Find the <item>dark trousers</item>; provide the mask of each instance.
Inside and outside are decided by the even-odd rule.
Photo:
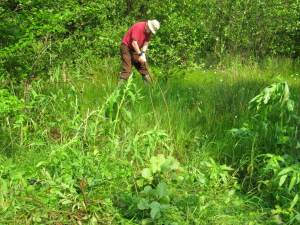
[[[132,69],[132,65],[138,70],[141,75],[147,75],[149,74],[146,63],[141,63],[138,61],[139,55],[133,50],[129,49],[126,45],[122,43],[120,47],[120,52],[122,63],[122,70],[120,74],[120,78],[123,79],[127,80],[129,77],[131,73]]]

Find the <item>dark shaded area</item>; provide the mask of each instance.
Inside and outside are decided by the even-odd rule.
[[[276,1],[276,4],[268,1],[218,1],[214,3],[201,0],[197,1],[184,1],[178,0],[162,4],[157,0],[151,2],[130,0],[114,1],[84,1],[72,0],[51,2],[42,0],[34,1],[27,1],[7,0],[1,2],[0,15],[2,22],[0,26],[1,36],[1,47],[6,49],[0,53],[1,64],[0,69],[1,74],[19,79],[33,74],[44,75],[54,66],[86,57],[86,55],[94,55],[98,57],[117,56],[120,41],[126,29],[136,21],[155,18],[161,21],[161,29],[153,41],[149,57],[153,59],[150,63],[170,69],[176,66],[186,67],[191,63],[202,63],[215,64],[221,62],[226,54],[239,54],[246,58],[253,57],[258,59],[267,56],[285,56],[297,58],[299,54],[299,32],[296,25],[299,20],[299,6],[296,1]],[[18,76],[21,72],[24,76]]]

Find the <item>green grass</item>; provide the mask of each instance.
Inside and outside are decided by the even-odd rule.
[[[1,139],[2,143],[0,174],[0,209],[0,224],[73,224],[77,223],[92,224],[141,224],[141,213],[130,218],[123,209],[126,204],[120,200],[124,193],[135,195],[133,187],[143,168],[148,164],[151,157],[160,153],[173,155],[186,170],[186,178],[183,183],[169,184],[175,197],[172,201],[172,210],[168,213],[167,220],[184,224],[267,224],[272,221],[269,204],[264,202],[259,196],[248,193],[242,188],[239,169],[251,149],[245,148],[236,148],[236,142],[229,133],[229,129],[241,127],[252,114],[248,109],[248,102],[266,86],[277,81],[287,81],[295,100],[299,101],[300,76],[298,64],[286,59],[278,60],[270,59],[260,64],[252,62],[246,65],[234,60],[222,67],[206,69],[193,69],[156,76],[156,82],[150,86],[144,86],[139,75],[135,73],[133,82],[136,87],[131,89],[134,96],[142,98],[133,103],[126,99],[118,121],[112,121],[104,117],[101,108],[108,97],[116,95],[118,68],[116,59],[109,61],[93,61],[63,70],[58,69],[50,75],[50,81],[33,81],[27,92],[26,103],[28,107],[22,128],[12,128],[6,125],[2,129]],[[234,168],[228,173],[218,166],[224,164]],[[14,134],[13,140],[5,134],[9,129]],[[211,157],[217,164],[205,164]],[[19,90],[19,96],[24,97],[23,90]],[[27,183],[32,179],[38,182],[33,184]],[[220,182],[223,176],[227,177],[225,182]],[[130,120],[125,113],[130,113]],[[153,223],[159,225],[159,220]],[[135,90],[139,90],[138,96]]]

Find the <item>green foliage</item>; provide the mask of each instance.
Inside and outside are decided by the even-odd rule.
[[[132,106],[134,104],[138,101],[142,99],[142,97],[133,80],[132,76],[131,76],[126,83],[122,85],[118,88],[108,97],[101,110],[104,114],[105,118],[109,121],[109,126],[114,130],[110,134],[114,135],[116,131],[118,125],[120,125],[120,121],[123,120],[123,122],[127,122],[127,123],[132,121],[132,115],[128,107]]]
[[[249,108],[252,113],[251,119],[241,129],[232,129],[231,131],[234,136],[240,138],[241,143],[251,145],[251,150],[249,160],[246,164],[249,175],[243,178],[252,184],[253,181],[258,183],[257,188],[262,197],[275,202],[275,208],[272,213],[279,219],[290,224],[294,223],[298,220],[299,212],[298,194],[300,190],[298,189],[299,177],[299,157],[297,153],[299,146],[299,130],[300,120],[296,113],[294,101],[290,97],[289,85],[286,83],[276,83],[266,88],[249,102]],[[268,153],[262,155],[264,160],[261,162],[259,153]],[[258,150],[258,153],[253,152]]]
[[[278,152],[283,153],[287,151],[293,153],[295,148],[298,143],[297,139],[298,133],[299,118],[295,112],[295,103],[290,97],[290,92],[287,83],[276,83],[266,88],[258,95],[249,102],[249,108],[251,111],[251,118],[241,129],[232,129],[231,131],[234,136],[243,138],[247,137],[253,139],[260,137],[261,141],[255,139],[256,144],[267,151],[270,147]]]
[[[24,112],[25,108],[25,105],[23,99],[19,99],[17,96],[13,95],[6,89],[0,89],[0,136],[2,140],[1,142],[2,142],[0,146],[3,147],[1,150],[2,153],[3,149],[7,148],[12,145],[16,140],[16,136],[15,138],[13,130],[18,130],[19,132],[17,133],[22,133],[22,129],[23,123],[26,118],[26,116]]]
[[[205,169],[203,170],[208,170],[208,172],[206,175],[202,174],[203,176],[203,183],[209,186],[210,185],[214,185],[215,187],[226,186],[232,186],[237,188],[236,184],[235,177],[231,175],[230,171],[234,170],[226,165],[220,165],[216,163],[213,159],[208,160],[210,161],[205,161],[201,163],[201,167]]]
[[[160,66],[164,66],[167,71],[173,69],[174,65],[181,66],[205,62],[214,63],[219,61],[228,53],[254,56],[259,57],[269,55],[284,55],[298,57],[299,53],[298,37],[299,23],[299,3],[295,0],[286,2],[282,0],[230,1],[215,1],[193,0],[183,1],[179,0],[166,2],[162,5],[159,0],[147,1],[126,0],[118,1],[77,1],[73,0],[49,2],[42,0],[37,1],[19,0],[6,0],[1,2],[0,9],[0,18],[3,22],[0,26],[0,32],[4,35],[0,36],[0,73],[11,78],[20,79],[31,76],[47,76],[52,67],[77,60],[84,60],[90,56],[97,57],[118,56],[121,39],[127,29],[136,21],[154,18],[161,20],[161,29],[151,45],[150,62]]]
[[[210,70],[195,69],[190,71],[180,71],[169,78],[168,82],[160,80],[152,85],[143,87],[140,78],[135,76],[122,86],[117,86],[112,76],[118,69],[111,59],[100,61],[87,54],[87,60],[73,66],[66,64],[58,65],[52,70],[50,79],[38,79],[18,84],[1,78],[1,86],[10,87],[9,92],[5,91],[1,98],[5,111],[1,136],[0,173],[0,224],[183,224],[210,224],[215,225],[250,224],[297,223],[299,211],[298,189],[299,183],[298,132],[298,98],[299,82],[298,69],[291,60],[282,61],[268,60],[264,68],[252,60],[247,67],[237,60],[230,62],[229,67]],[[252,101],[250,109],[248,102],[268,83],[278,79],[278,74],[290,84],[279,83],[269,86]],[[232,127],[240,127],[243,123],[247,124],[241,129],[232,129],[236,139],[230,138],[225,132]],[[19,114],[24,114],[23,121],[17,125],[10,126]],[[289,138],[287,142],[280,142],[279,134]],[[288,133],[281,133],[284,127],[289,127]],[[7,154],[9,148],[13,154]],[[18,97],[8,93],[16,93]]]
[[[141,178],[136,181],[138,192],[134,199],[138,202],[136,208],[140,210],[139,214],[143,214],[145,218],[149,217],[154,223],[163,217],[164,214],[167,213],[169,208],[172,208],[171,200],[171,196],[176,196],[175,190],[171,191],[170,188],[171,183],[177,180],[178,181],[183,179],[179,173],[181,169],[177,160],[170,156],[169,155],[166,159],[163,155],[159,155],[150,159],[150,164],[148,168],[144,168],[141,172]],[[165,221],[165,223],[172,223],[170,222]],[[176,211],[176,207],[174,210]]]
[[[6,89],[0,89],[0,119],[2,120],[6,117],[12,117],[20,115],[20,112],[24,107],[23,101],[19,99],[15,96],[10,94],[8,90]]]
[[[142,169],[135,178],[134,185],[130,187],[130,192],[123,193],[116,204],[121,210],[125,216],[139,221],[143,224],[189,224],[185,219],[184,215],[190,210],[198,211],[197,206],[201,201],[199,213],[204,214],[206,209],[211,211],[215,204],[219,204],[216,198],[215,202],[205,206],[205,195],[203,192],[214,190],[216,193],[218,189],[228,189],[225,199],[219,201],[225,201],[227,205],[233,198],[234,193],[239,188],[236,182],[236,178],[229,172],[233,170],[225,165],[219,165],[212,159],[202,161],[198,169],[192,167],[190,171],[182,168],[177,160],[171,156],[166,157],[161,154],[151,157],[147,167]],[[237,201],[235,204],[240,205]]]
[[[276,202],[275,208],[272,210],[272,214],[278,217],[281,221],[286,221],[291,224],[299,223],[300,207],[299,198],[300,170],[300,166],[298,162],[294,159],[288,156],[280,156],[271,154],[263,155],[264,165],[259,172],[260,176],[259,184],[259,193],[265,198],[270,198]]]
[[[273,84],[270,86],[266,88],[258,95],[250,101],[249,105],[250,109],[254,108],[258,114],[265,114],[269,112],[262,112],[265,111],[272,111],[276,109],[277,108],[282,108],[284,114],[284,110],[291,112],[294,110],[294,103],[290,98],[290,93],[289,88],[287,83],[285,82],[286,83],[281,83]],[[279,113],[277,112],[275,111],[275,113]]]
[[[116,9],[117,3],[98,1],[89,1],[85,3],[71,0],[67,1],[58,1],[51,3],[43,1],[13,1],[4,1],[2,11],[0,18],[4,20],[0,27],[0,31],[5,34],[1,43],[0,59],[1,65],[0,70],[2,74],[19,79],[28,76],[47,75],[48,69],[62,62],[79,58],[81,54],[86,53],[88,49],[94,49],[101,56],[117,52],[116,48],[113,52],[110,45],[118,46],[117,41],[120,37],[116,36],[114,41],[110,31],[114,26],[114,18],[112,14],[110,19],[107,15],[113,12],[112,8]],[[115,35],[120,35],[120,33],[115,33]]]
[[[146,183],[148,185],[152,184],[157,185],[157,184],[161,179],[166,180],[173,180],[182,179],[179,177],[177,177],[177,174],[181,169],[177,160],[170,156],[166,158],[162,155],[159,155],[155,157],[151,157],[150,162],[149,168],[144,168],[141,173],[142,177],[142,179],[138,181],[138,185],[143,187]]]
[[[0,170],[0,203],[1,209],[0,213],[1,217],[0,222],[10,224],[14,221],[32,223],[36,223],[51,224],[59,222],[68,223],[72,222],[77,223],[84,223],[97,224],[97,221],[110,223],[114,220],[110,214],[102,214],[102,210],[108,209],[114,211],[111,199],[102,191],[104,186],[106,186],[115,179],[121,179],[118,177],[111,177],[111,173],[107,167],[102,165],[105,161],[105,158],[101,158],[98,151],[88,152],[78,151],[79,146],[77,141],[72,143],[69,143],[64,146],[58,147],[52,151],[48,158],[40,162],[31,170],[23,171],[14,166],[11,162],[2,162]],[[119,172],[124,171],[121,177],[130,176],[130,170],[125,170],[120,168],[120,161],[111,167],[118,167]],[[35,208],[37,210],[30,211]]]

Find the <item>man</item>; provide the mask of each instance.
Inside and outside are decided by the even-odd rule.
[[[144,82],[148,83],[151,81],[151,77],[150,77],[146,60],[146,53],[152,34],[156,34],[157,31],[160,27],[160,23],[156,20],[149,20],[144,22],[139,22],[133,25],[127,32],[123,38],[121,44],[120,51],[122,62],[122,70],[120,73],[120,77],[121,81],[127,80],[131,76],[132,65],[136,66],[135,67],[143,77]]]

